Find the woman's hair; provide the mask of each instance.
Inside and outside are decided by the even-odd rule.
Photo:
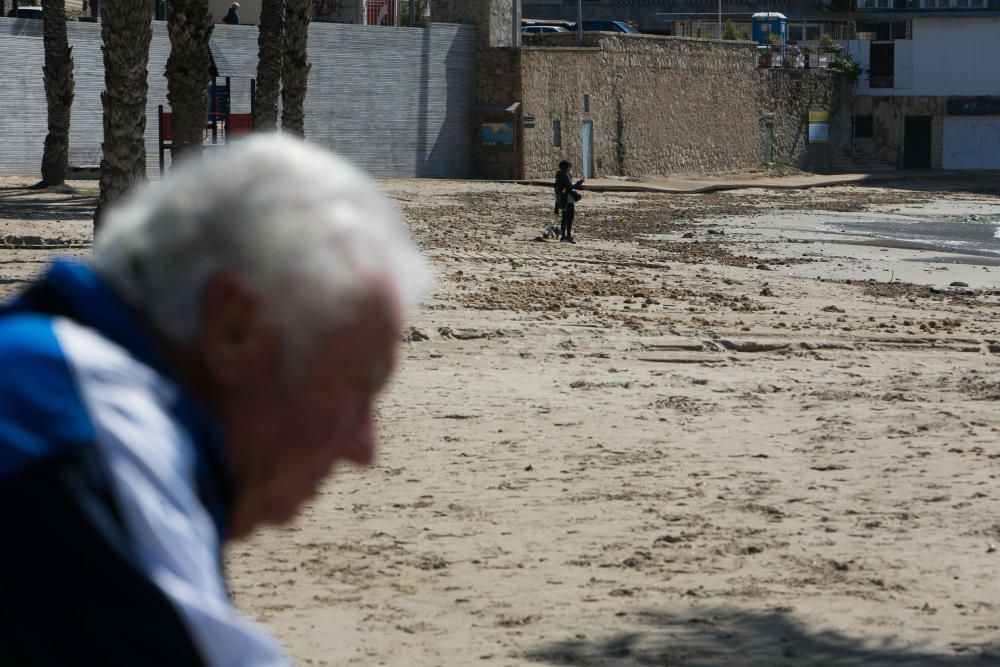
[[[282,134],[258,135],[208,156],[180,163],[163,181],[141,187],[109,210],[95,241],[93,260],[96,271],[163,336],[175,342],[189,341],[200,330],[203,287],[219,271],[232,271],[263,299],[280,326],[297,338],[312,337],[348,315],[352,306],[381,288],[393,290],[404,307],[414,308],[429,280],[427,265],[412,243],[398,211],[359,170],[330,153]]]
[[[568,169],[568,168],[572,166],[571,162],[567,160],[563,160],[559,163],[558,167],[560,171],[564,171]]]

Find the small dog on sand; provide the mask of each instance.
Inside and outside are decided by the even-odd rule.
[[[543,230],[542,237],[547,240],[553,239],[558,239],[560,236],[560,226],[557,224],[553,224],[548,226]]]

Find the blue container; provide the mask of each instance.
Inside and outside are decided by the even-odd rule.
[[[775,12],[763,12],[752,15],[752,37],[754,41],[761,45],[766,46],[772,44],[769,38],[769,33],[777,33],[780,39],[779,44],[786,44],[788,32],[787,23],[787,19],[783,14]]]

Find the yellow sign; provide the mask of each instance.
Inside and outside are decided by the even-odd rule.
[[[811,123],[824,123],[828,122],[828,117],[829,115],[827,111],[809,111],[808,116],[808,121]]]

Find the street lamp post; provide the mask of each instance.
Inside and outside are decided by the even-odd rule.
[[[722,23],[721,19],[722,9],[722,0],[719,0],[718,5],[717,35],[717,39],[722,40]]]
[[[583,21],[582,0],[577,0],[577,45],[582,47],[583,41]]]

